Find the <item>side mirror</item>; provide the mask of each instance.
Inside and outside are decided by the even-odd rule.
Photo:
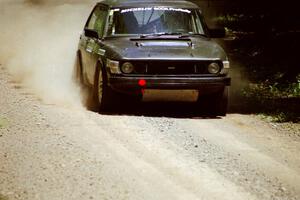
[[[98,32],[92,29],[88,29],[86,28],[84,29],[85,35],[86,36],[91,38],[95,38],[98,39],[99,37]]]
[[[209,33],[212,38],[221,38],[225,37],[226,33],[225,28],[211,28],[213,29],[209,29]]]

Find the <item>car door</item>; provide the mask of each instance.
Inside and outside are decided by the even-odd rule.
[[[98,5],[93,11],[86,25],[85,29],[95,30],[98,34],[99,38],[95,38],[87,37],[84,33],[81,37],[83,50],[82,51],[83,76],[86,82],[93,84],[94,82],[95,67],[99,58],[98,49],[99,51],[99,40],[103,37],[107,19],[108,13],[108,7],[104,5]]]

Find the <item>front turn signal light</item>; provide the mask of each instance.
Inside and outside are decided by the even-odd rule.
[[[114,74],[121,74],[121,73],[120,69],[119,64],[120,66],[119,61],[115,61],[113,60],[107,59],[107,63],[106,64],[107,68],[109,68],[111,73]]]

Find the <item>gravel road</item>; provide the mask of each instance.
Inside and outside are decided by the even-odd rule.
[[[190,109],[188,105],[180,105],[184,108],[174,113],[167,110],[156,112],[148,111],[167,107],[168,103],[148,108],[146,104],[141,107],[142,112],[130,114],[101,115],[75,106],[61,106],[45,103],[20,84],[14,82],[5,70],[0,69],[0,200],[57,200],[112,199],[116,200],[127,199],[133,200],[176,199],[190,200],[197,199],[238,200],[251,199],[268,200],[272,199],[285,200],[300,200],[300,134],[282,130],[251,115],[231,114],[224,118],[208,119],[186,114],[181,110]],[[168,110],[177,110],[179,105],[170,105]]]
[[[178,199],[187,200],[199,199],[208,200],[242,200],[246,199],[269,200],[300,200],[300,128],[289,130],[279,124],[264,122],[256,116],[232,113],[223,118],[212,119],[199,117],[193,111],[193,103],[148,102],[138,106],[131,112],[125,110],[119,113],[102,115],[88,111],[80,105],[80,96],[70,79],[79,35],[93,5],[92,1],[66,0],[0,0],[0,23],[2,28],[0,35],[0,200],[86,200],[90,199],[103,200],[174,200]],[[240,73],[233,73],[232,94],[244,83],[246,77],[239,77]],[[238,111],[243,101],[235,96],[230,100],[234,103],[232,111]]]

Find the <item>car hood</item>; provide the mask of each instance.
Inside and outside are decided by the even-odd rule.
[[[126,37],[124,38],[112,38],[104,41],[104,44],[106,52],[106,56],[112,59],[123,60],[145,60],[143,59],[152,60],[175,60],[213,60],[217,59],[226,60],[227,58],[225,53],[223,49],[216,43],[210,39],[204,38],[200,38],[196,37],[187,39],[169,38],[162,38],[140,39],[136,38],[132,39]]]

